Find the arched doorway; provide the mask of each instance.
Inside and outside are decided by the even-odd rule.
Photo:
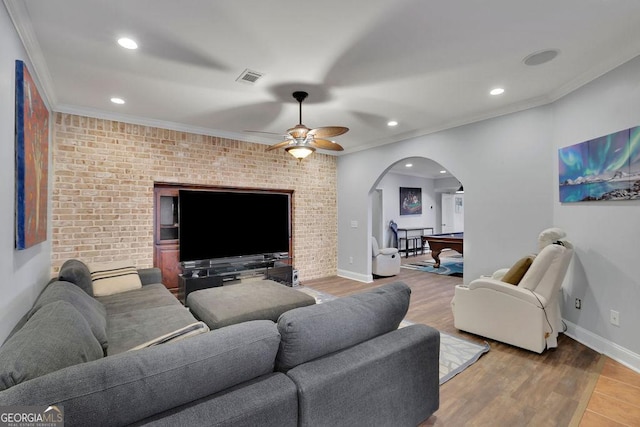
[[[441,233],[450,222],[456,224],[457,231],[463,231],[464,194],[457,192],[462,184],[447,168],[435,161],[424,157],[409,157],[393,163],[380,176],[370,191],[371,211],[371,235],[385,246],[396,246],[394,236],[389,227],[389,221],[394,220],[400,228],[416,228],[425,227],[432,228],[434,233]],[[401,194],[403,190],[414,198],[419,197],[420,209],[414,208],[403,209]],[[451,218],[443,219],[443,212],[451,212]],[[452,205],[443,206],[443,201]]]

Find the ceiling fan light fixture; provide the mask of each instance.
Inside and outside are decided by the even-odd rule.
[[[294,157],[299,160],[301,160],[305,158],[314,152],[315,152],[315,148],[307,146],[292,145],[284,149]]]
[[[284,140],[267,148],[267,151],[283,148],[297,159],[302,160],[314,152],[319,149],[338,151],[343,151],[343,147],[334,141],[326,139],[346,133],[350,129],[340,126],[327,126],[310,129],[302,123],[302,103],[308,95],[308,92],[296,91],[292,95],[298,101],[299,107],[299,123],[292,128],[288,129]]]

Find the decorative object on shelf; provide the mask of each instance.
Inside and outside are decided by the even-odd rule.
[[[577,144],[559,149],[559,202],[605,201],[610,200],[635,200],[640,199],[640,126],[637,126]]]
[[[416,188],[400,187],[400,215],[417,215],[422,214],[422,205],[421,188]]]
[[[464,192],[464,190],[463,185],[459,185],[461,186],[457,189],[459,190],[456,190],[456,194],[463,194]]]
[[[16,60],[15,112],[16,158],[16,224],[15,243],[16,249],[25,249],[45,241],[47,237],[48,160],[49,152],[48,142],[49,136],[49,112],[26,66],[23,61]]]
[[[322,127],[311,129],[302,124],[302,103],[308,96],[308,92],[297,91],[292,94],[299,104],[299,123],[294,127],[287,130],[287,134],[284,141],[271,146],[266,150],[268,151],[284,147],[286,151],[299,160],[303,159],[314,152],[317,149],[322,149],[338,151],[342,151],[343,147],[332,141],[324,139],[344,134],[349,130],[347,127],[335,126]]]

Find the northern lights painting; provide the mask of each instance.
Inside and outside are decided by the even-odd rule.
[[[560,202],[602,201],[607,200],[633,200],[640,199],[640,126],[638,126],[574,145],[559,149],[559,192]]]
[[[23,61],[16,60],[15,76],[16,84],[15,100],[16,110],[15,114],[16,158],[16,249],[25,249],[46,240],[47,234],[48,162],[49,112],[26,66]]]

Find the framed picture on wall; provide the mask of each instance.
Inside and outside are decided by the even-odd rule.
[[[422,214],[422,205],[421,188],[416,188],[400,187],[399,192],[400,190],[400,215],[417,215]]]
[[[49,113],[27,68],[23,61],[16,60],[15,115],[16,179],[16,222],[15,245],[17,249],[26,249],[47,239],[48,154],[48,143]]]

